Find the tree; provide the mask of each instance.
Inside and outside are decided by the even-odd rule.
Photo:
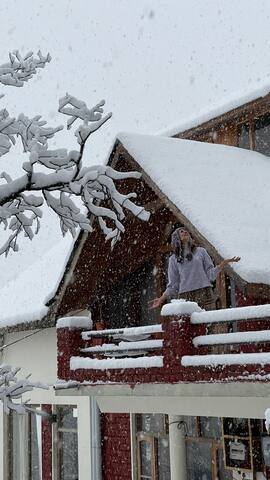
[[[22,113],[16,118],[11,117],[6,109],[0,110],[0,156],[7,154],[15,143],[17,137],[21,139],[24,154],[28,154],[28,159],[22,164],[23,174],[14,180],[5,172],[1,173],[2,182],[0,186],[0,222],[10,233],[7,240],[0,249],[0,254],[18,250],[18,238],[21,233],[30,239],[39,232],[42,208],[45,203],[59,218],[63,235],[70,231],[73,236],[78,228],[92,232],[90,217],[96,217],[99,225],[107,239],[111,239],[113,246],[124,230],[123,221],[125,216],[124,208],[142,220],[148,221],[149,215],[144,208],[136,205],[131,199],[137,198],[135,193],[122,194],[117,190],[114,181],[129,178],[140,178],[139,172],[119,172],[108,166],[84,167],[82,162],[85,145],[90,136],[95,132],[111,117],[111,113],[103,114],[104,100],[89,109],[85,103],[68,94],[59,100],[59,112],[68,116],[67,126],[69,130],[77,120],[82,121],[75,132],[79,146],[78,150],[69,152],[64,148],[49,150],[48,142],[63,126],[52,128],[47,126],[45,121],[38,115],[31,119]],[[9,55],[9,62],[0,67],[0,83],[7,86],[21,87],[34,76],[39,68],[43,68],[51,59],[50,54],[44,57],[39,51],[36,58],[31,51],[24,57],[17,51]],[[0,365],[0,399],[3,403],[5,412],[12,410],[25,414],[28,410],[27,403],[22,401],[22,395],[36,387],[48,388],[40,383],[33,383],[27,378],[20,380],[16,377],[20,369],[5,365]],[[80,206],[73,201],[77,197],[80,201]],[[102,206],[102,202],[106,202],[106,206]]]
[[[79,149],[68,152],[66,148],[49,149],[49,140],[64,127],[51,128],[47,126],[45,121],[38,115],[31,119],[21,113],[17,119],[11,117],[6,109],[0,110],[0,156],[7,154],[15,143],[17,136],[21,139],[24,153],[28,154],[28,159],[22,164],[23,174],[14,180],[5,172],[1,173],[2,182],[0,186],[0,223],[11,232],[0,250],[0,254],[8,254],[10,250],[18,251],[18,238],[20,234],[32,239],[39,231],[42,214],[41,207],[45,204],[59,217],[61,229],[64,236],[68,231],[74,236],[78,227],[87,231],[92,232],[91,218],[96,216],[100,228],[113,245],[124,231],[123,220],[125,216],[124,209],[129,210],[132,214],[145,221],[149,220],[149,213],[142,207],[135,204],[132,199],[136,198],[136,193],[120,194],[115,185],[116,180],[141,177],[139,172],[119,172],[108,166],[99,166],[84,167],[82,163],[85,145],[91,135],[110,119],[111,113],[103,114],[104,100],[89,109],[85,103],[67,93],[59,102],[59,112],[68,116],[67,126],[69,130],[77,120],[82,121],[75,132]],[[21,87],[36,74],[38,68],[43,68],[51,59],[49,53],[45,58],[39,51],[36,59],[30,51],[24,58],[17,51],[10,55],[10,61],[0,67],[0,83],[11,86]],[[73,200],[77,197],[81,204]],[[106,206],[101,206],[104,201]]]
[[[9,414],[12,410],[20,414],[26,413],[28,409],[27,404],[29,400],[22,401],[22,395],[33,390],[35,388],[41,388],[48,389],[47,386],[38,382],[31,382],[29,379],[30,375],[25,378],[20,380],[17,378],[17,374],[20,370],[20,368],[12,368],[11,366],[2,364],[0,367],[0,399],[3,403],[4,413]],[[20,403],[16,402],[20,399]]]

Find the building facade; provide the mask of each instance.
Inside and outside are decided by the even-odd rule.
[[[248,180],[240,176],[243,168],[252,175],[258,161],[258,170],[266,177],[268,170],[267,157],[270,153],[270,102],[267,96],[206,121],[174,134],[174,138],[119,136],[110,155],[109,164],[120,170],[142,170],[142,179],[134,187],[139,202],[152,213],[148,225],[127,216],[123,238],[113,251],[96,229],[90,236],[80,233],[55,296],[50,302],[48,315],[43,324],[44,330],[31,341],[20,342],[15,350],[5,349],[1,361],[23,365],[23,373],[31,371],[34,377],[51,385],[50,390],[33,392],[30,403],[43,412],[43,417],[31,412],[25,419],[1,416],[2,447],[0,465],[4,478],[32,480],[140,479],[163,480],[261,479],[269,478],[269,439],[263,421],[265,409],[270,406],[268,388],[270,360],[268,330],[270,312],[259,307],[270,303],[270,293],[266,267],[252,270],[253,254],[243,255],[243,270],[229,269],[215,283],[216,307],[224,316],[213,317],[219,337],[215,343],[209,344],[209,317],[203,318],[203,313],[178,311],[161,317],[159,312],[148,311],[148,301],[161,294],[165,287],[171,232],[180,224],[188,226],[197,242],[206,248],[216,264],[225,257],[226,249],[222,250],[222,238],[231,240],[221,222],[230,217],[237,232],[228,248],[240,248],[243,237],[251,235],[249,227],[256,228],[261,238],[265,224],[267,208],[264,185],[255,192],[261,214],[250,218],[246,212],[255,212],[253,194],[246,195],[243,202],[235,194],[229,178],[234,173],[243,183]],[[5,344],[24,336],[26,332],[22,326],[17,332],[8,329],[3,332]],[[207,196],[207,186],[195,199],[194,189],[200,181],[210,188],[211,195]],[[196,161],[203,159],[204,180],[196,177]],[[221,144],[255,151],[246,158],[242,150],[223,148]],[[220,175],[224,180],[224,191],[220,192]],[[93,325],[88,319],[86,309],[91,310]],[[197,313],[202,322],[193,323]],[[197,142],[216,144],[202,147]],[[131,186],[123,182],[123,192]],[[244,184],[243,191],[248,192],[249,184]],[[179,178],[179,184],[173,183],[173,177]],[[243,254],[239,251],[231,251],[231,255]],[[256,178],[256,183],[263,182],[262,178]],[[268,252],[262,251],[263,261]],[[60,318],[57,330],[54,323]],[[243,310],[252,306],[256,310]],[[218,355],[213,364],[213,355]]]

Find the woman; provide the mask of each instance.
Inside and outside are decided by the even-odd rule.
[[[175,230],[172,235],[172,247],[174,254],[169,258],[168,275],[168,284],[166,289],[162,296],[150,302],[150,309],[159,308],[167,299],[174,298],[182,298],[191,301],[197,302],[200,307],[206,310],[213,310],[216,308],[211,283],[216,279],[217,275],[224,267],[230,263],[238,262],[241,257],[235,257],[223,260],[219,265],[215,267],[208,253],[203,247],[199,247],[195,245],[191,235],[185,227],[180,227]]]

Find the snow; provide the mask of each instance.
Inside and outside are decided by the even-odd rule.
[[[89,315],[88,317],[85,316],[71,316],[69,317],[64,317],[60,319],[57,320],[56,329],[63,328],[68,328],[72,329],[77,328],[91,328],[93,327],[93,323]]]
[[[134,327],[119,329],[114,329],[96,330],[84,332],[83,331],[82,336],[83,340],[87,340],[91,338],[91,337],[100,336],[116,336],[114,335],[121,336],[130,337],[145,334],[157,333],[162,332],[162,325],[158,324],[157,325],[153,325],[138,327]]]
[[[223,97],[221,102],[219,101],[207,108],[199,112],[196,116],[192,116],[184,121],[161,131],[157,132],[158,135],[168,136],[172,136],[198,126],[208,121],[224,114],[238,107],[270,93],[270,83],[269,79],[266,83],[256,88],[247,89],[247,91],[240,90],[227,97]]]
[[[40,320],[45,317],[48,311],[46,304],[55,294],[65,269],[72,247],[73,243],[71,238],[67,236],[57,245],[45,253],[41,259],[32,264],[17,277],[9,281],[6,286],[0,290],[0,303],[1,307],[0,320],[0,328],[21,324],[22,323]]]
[[[93,347],[89,347],[81,349],[81,352],[88,353],[103,353],[116,351],[116,352],[141,349],[146,350],[153,349],[162,348],[163,344],[163,340],[145,340],[147,341],[129,342],[121,341],[118,345],[112,344],[108,344],[98,345]]]
[[[270,363],[270,353],[269,352],[265,353],[251,353],[229,354],[217,354],[203,355],[183,356],[181,360],[182,366],[187,367],[202,366],[206,366],[215,367],[221,365],[246,365],[250,364],[253,365],[257,364],[264,365]]]
[[[223,334],[214,334],[208,335],[198,336],[193,339],[193,346],[197,347],[205,345],[213,345],[230,344],[234,344],[260,342],[270,342],[270,330],[260,330],[262,331],[242,332],[238,332]]]
[[[172,299],[170,303],[164,305],[161,310],[161,314],[162,316],[183,315],[190,315],[194,312],[201,312],[203,311],[198,305],[196,302],[193,302],[187,301],[183,299],[179,299],[177,300],[173,300]]]
[[[122,133],[117,137],[129,153],[140,165],[161,191],[214,247],[223,258],[227,258],[237,255],[241,256],[241,261],[232,267],[243,279],[249,282],[270,284],[270,271],[268,267],[268,252],[270,236],[270,228],[265,221],[269,217],[270,194],[268,182],[270,175],[270,162],[268,157],[256,152],[228,146],[154,136]]]
[[[193,313],[191,316],[191,323],[196,324],[212,323],[223,322],[227,322],[241,320],[247,320],[251,319],[254,320],[263,318],[270,317],[270,304],[264,304],[266,305],[250,306],[233,308],[227,309],[223,309],[199,313]]]
[[[150,357],[129,358],[113,359],[104,359],[100,360],[81,357],[71,357],[70,362],[70,370],[85,369],[103,370],[112,369],[140,368],[163,367],[163,356],[152,356]]]

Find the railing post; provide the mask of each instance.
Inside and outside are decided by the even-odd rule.
[[[57,321],[57,375],[58,379],[65,380],[67,381],[72,379],[72,372],[70,370],[70,358],[73,356],[79,356],[81,355],[80,351],[82,347],[82,339],[81,335],[84,330],[92,328],[92,321],[87,317],[65,317]]]
[[[193,337],[192,332],[192,326],[190,322],[190,315],[175,315],[171,316],[162,317],[162,325],[164,333],[163,354],[165,372],[169,382],[175,382],[183,380],[183,371],[181,365],[181,358],[185,355],[192,355],[194,352],[194,347],[192,341]]]

